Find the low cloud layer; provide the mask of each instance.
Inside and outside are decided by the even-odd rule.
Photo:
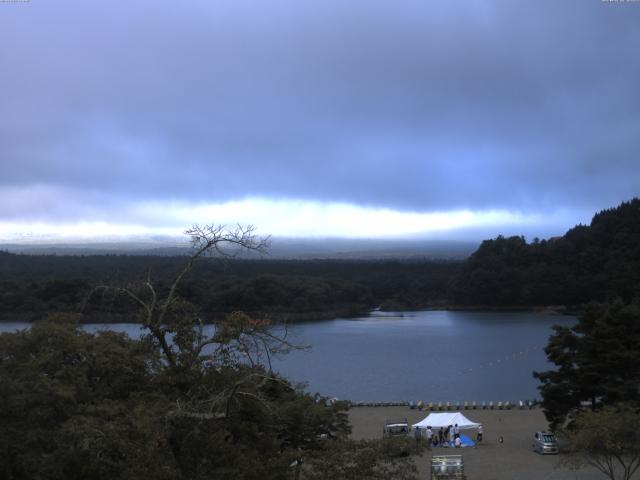
[[[556,218],[555,230],[585,220],[586,215],[637,195],[640,187],[640,2],[495,0],[346,2],[278,0],[271,2],[232,0],[180,2],[31,2],[0,5],[0,165],[0,223],[16,227],[41,221],[49,225],[104,221],[151,229],[165,226],[139,214],[140,205],[220,205],[252,198],[276,202],[348,205],[356,212],[388,210],[401,214],[472,211],[480,215],[498,211],[508,216],[495,220],[497,230],[506,218]],[[324,229],[338,228],[329,221]]]

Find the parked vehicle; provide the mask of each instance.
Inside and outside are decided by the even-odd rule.
[[[555,454],[559,453],[558,445],[554,435],[548,432],[536,432],[534,435],[533,447],[533,451],[542,454]]]
[[[406,436],[409,434],[410,428],[406,418],[399,419],[390,419],[386,420],[383,430],[383,437],[391,437]]]
[[[431,480],[466,480],[466,477],[464,473],[464,461],[462,455],[434,455],[431,460]]]

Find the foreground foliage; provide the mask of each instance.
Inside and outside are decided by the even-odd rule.
[[[600,410],[584,412],[577,417],[570,427],[563,429],[559,434],[565,455],[564,462],[576,468],[586,465],[593,466],[605,475],[611,480],[630,480],[638,470],[640,466],[640,411],[622,406],[604,408]]]
[[[291,461],[303,450],[320,447],[320,436],[338,440],[348,432],[344,405],[329,406],[292,388],[286,381],[258,366],[211,364],[183,371],[165,367],[156,351],[146,344],[112,332],[102,332],[95,335],[84,332],[71,322],[48,321],[36,324],[30,331],[0,336],[0,420],[0,461],[4,478],[131,478],[289,478]]]
[[[270,369],[270,358],[296,348],[286,339],[286,330],[275,335],[269,323],[235,311],[206,331],[198,307],[180,296],[180,284],[198,259],[213,251],[227,256],[227,247],[261,251],[265,243],[252,237],[253,228],[229,230],[219,226],[194,227],[187,232],[192,237],[194,252],[166,289],[157,287],[149,274],[146,281],[119,286],[99,285],[92,292],[125,297],[137,305],[143,335],[139,341],[111,332],[86,333],[79,326],[80,315],[55,315],[25,331],[0,336],[0,476],[7,479],[205,479],[268,480],[318,478],[319,472],[331,471],[333,478],[365,479],[394,474],[394,478],[412,479],[414,470],[404,450],[378,442],[348,442],[347,405],[304,393]]]
[[[326,442],[321,449],[312,452],[307,456],[303,465],[304,478],[308,480],[318,480],[335,479],[408,480],[416,478],[417,469],[414,463],[408,460],[411,453],[415,453],[416,446],[414,439],[400,438],[394,438],[381,441],[373,441],[369,440],[338,442]]]
[[[572,327],[556,327],[545,350],[550,361],[557,366],[557,370],[533,373],[541,382],[540,391],[543,398],[542,404],[552,428],[564,425],[585,409],[594,409],[604,405],[614,405],[622,402],[640,407],[640,298],[628,304],[618,300],[602,304],[591,304],[580,317],[578,323]]]

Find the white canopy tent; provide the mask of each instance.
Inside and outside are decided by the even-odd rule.
[[[444,428],[458,424],[459,430],[477,428],[480,424],[472,421],[467,418],[460,412],[444,412],[442,413],[431,413],[421,421],[411,426],[414,428],[426,429],[427,425],[433,428]]]

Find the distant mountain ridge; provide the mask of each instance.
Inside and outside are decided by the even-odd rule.
[[[278,259],[418,259],[453,259],[460,260],[468,257],[478,246],[478,242],[434,240],[381,240],[329,238],[325,239],[303,238],[298,239],[278,237],[273,238],[266,257]],[[181,256],[190,254],[190,248],[187,242],[180,243],[172,242],[118,242],[106,243],[24,244],[0,244],[0,249],[10,252],[37,255],[122,255],[153,256]],[[255,254],[246,254],[242,258],[256,258]]]

